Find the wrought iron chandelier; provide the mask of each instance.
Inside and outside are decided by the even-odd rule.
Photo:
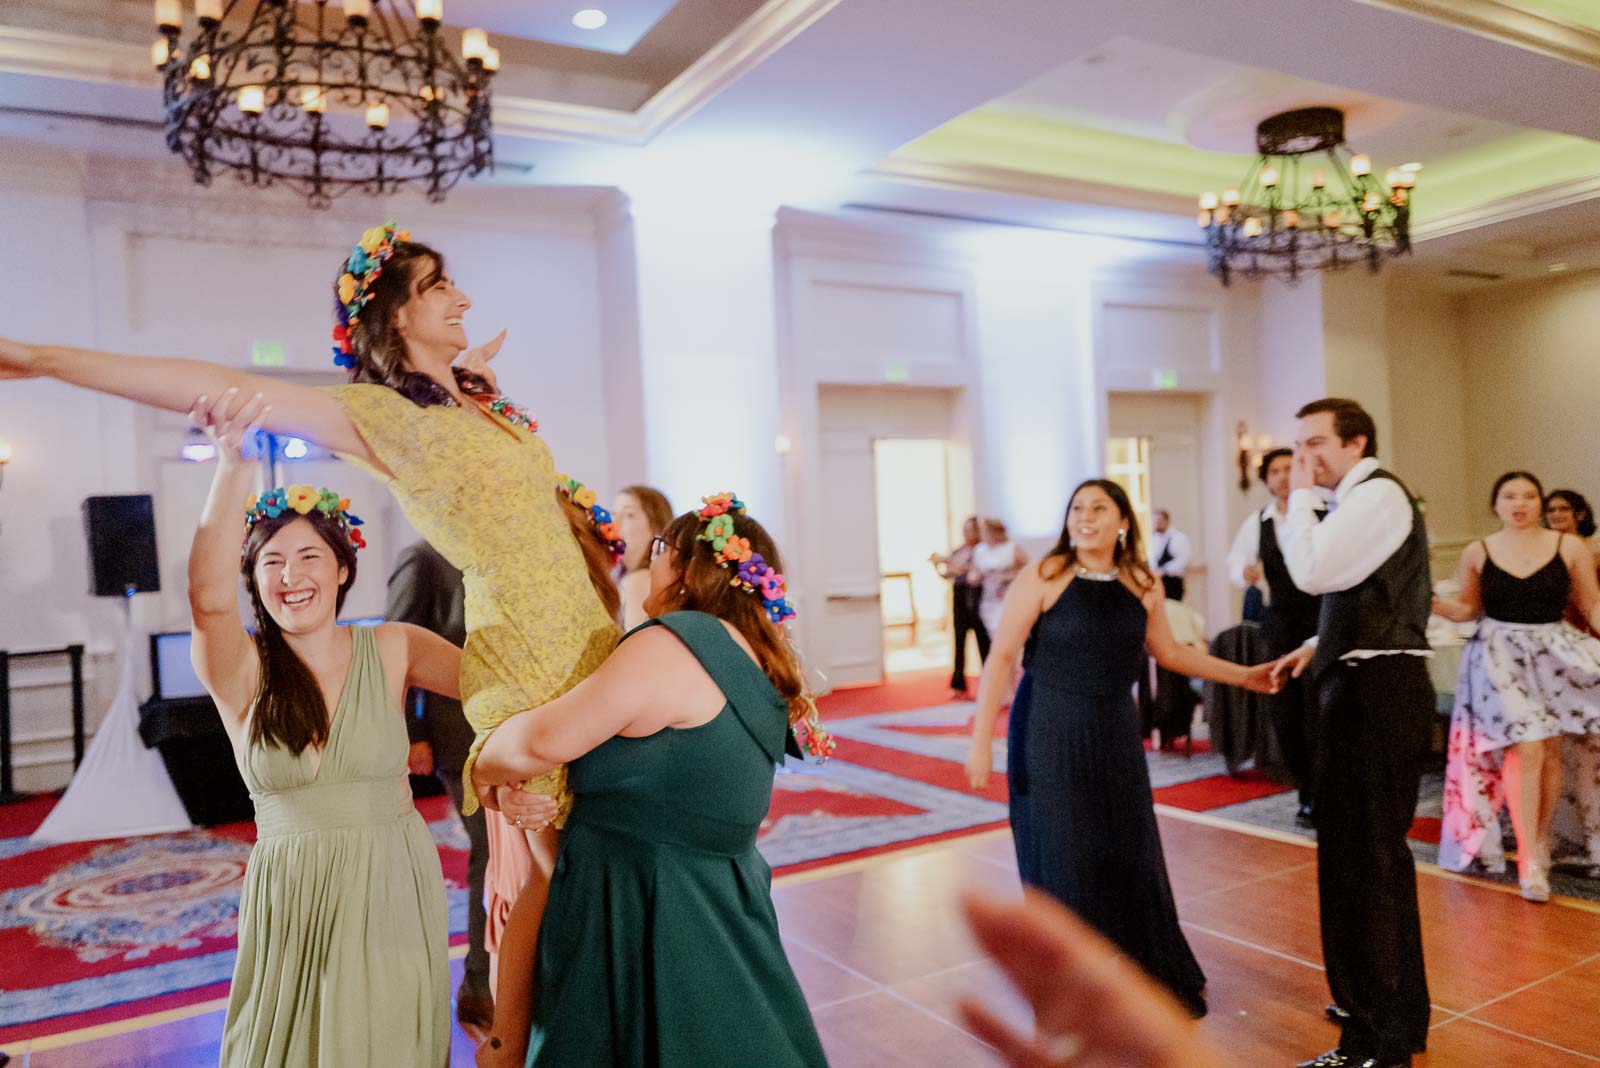
[[[1373,178],[1370,156],[1350,153],[1345,147],[1343,112],[1333,108],[1315,107],[1284,112],[1262,121],[1257,128],[1258,158],[1238,188],[1201,195],[1198,223],[1206,231],[1210,271],[1227,286],[1236,273],[1254,278],[1277,274],[1294,281],[1307,272],[1362,263],[1376,273],[1384,258],[1409,252],[1410,197],[1415,184],[1415,165],[1388,172],[1386,183]]]
[[[464,176],[493,170],[490,84],[500,60],[483,29],[464,30],[460,60],[447,48],[440,30],[444,0],[414,0],[414,19],[394,0],[342,0],[336,14],[327,0],[195,0],[198,29],[185,48],[180,46],[182,14],[179,0],[155,0],[155,15],[161,35],[152,47],[152,61],[163,77],[167,144],[188,162],[198,183],[208,186],[217,172],[232,169],[248,184],[266,187],[280,182],[305,194],[313,207],[326,208],[335,196],[355,188],[378,196],[417,186],[435,203]]]

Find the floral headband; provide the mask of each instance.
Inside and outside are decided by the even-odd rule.
[[[730,584],[761,595],[766,612],[773,623],[778,624],[795,617],[795,610],[786,597],[786,581],[784,576],[769,566],[761,554],[753,551],[748,540],[736,534],[733,516],[746,514],[746,506],[734,493],[724,493],[702,498],[704,506],[696,515],[705,525],[696,538],[710,543],[718,563],[725,569],[733,569],[735,573]]]
[[[303,515],[309,514],[313,509],[332,519],[347,532],[351,544],[358,550],[366,547],[365,539],[357,528],[363,524],[362,520],[348,511],[350,501],[325,488],[315,489],[307,484],[286,487],[278,487],[261,494],[247,497],[246,506],[245,535],[246,539],[256,523],[263,519],[275,519],[290,511]]]
[[[725,569],[737,568],[730,584],[750,592],[759,592],[770,620],[777,626],[795,617],[796,611],[786,597],[786,578],[772,568],[759,553],[752,550],[748,539],[736,535],[733,516],[746,514],[746,507],[736,494],[725,492],[702,498],[704,506],[695,514],[705,525],[696,538],[710,543],[718,563]],[[825,761],[834,751],[838,742],[822,725],[815,703],[806,689],[807,714],[792,725],[787,751],[796,756],[812,756]]]
[[[613,564],[620,562],[626,552],[626,545],[608,510],[599,505],[594,491],[579,481],[564,474],[557,474],[557,489],[569,500],[588,511],[591,523],[596,533],[606,545],[611,555]]]
[[[366,230],[348,258],[337,284],[338,294],[337,321],[332,333],[334,363],[341,368],[350,369],[355,367],[351,338],[358,324],[362,309],[371,298],[371,285],[381,276],[383,266],[393,254],[396,243],[410,241],[409,231],[396,229],[395,221],[389,220],[384,225]]]

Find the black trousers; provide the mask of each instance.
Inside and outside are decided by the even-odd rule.
[[[1294,679],[1285,675],[1281,692],[1267,698],[1274,731],[1283,757],[1285,768],[1298,790],[1301,806],[1314,806],[1315,788],[1314,727],[1317,717],[1316,695],[1307,678]],[[1292,623],[1284,620],[1269,606],[1260,624],[1271,657],[1276,658],[1294,650],[1315,632],[1315,621],[1308,627],[1297,621]]]
[[[1184,576],[1162,575],[1161,580],[1166,600],[1181,601],[1185,595],[1186,585]]]
[[[481,808],[471,816],[460,816],[468,834],[470,849],[468,863],[468,940],[461,989],[493,997],[490,982],[489,956],[485,948],[486,914],[484,906],[484,886],[489,850],[485,811]],[[452,768],[440,766],[436,769],[460,815],[464,798],[463,768],[459,764]]]
[[[1421,764],[1426,752],[1435,696],[1424,659],[1407,655],[1389,655],[1331,666],[1317,681],[1319,708],[1316,752],[1318,875],[1322,945],[1332,999],[1350,1013],[1339,1044],[1345,1053],[1407,1063],[1411,1050],[1425,1041],[1431,1011],[1424,967],[1413,858],[1405,839],[1415,813]]]
[[[979,614],[983,587],[964,583],[954,583],[953,588],[954,661],[951,682],[952,690],[965,691],[967,687],[966,674],[967,634],[974,633],[977,641],[981,665],[986,660],[989,653],[991,638]]]

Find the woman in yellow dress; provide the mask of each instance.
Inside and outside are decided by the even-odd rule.
[[[464,770],[468,813],[477,807],[470,785],[472,766],[487,734],[511,715],[558,697],[591,673],[611,652],[621,635],[614,613],[603,603],[556,494],[557,470],[532,418],[494,391],[483,367],[501,338],[457,365],[468,344],[462,318],[472,303],[447,275],[443,256],[389,224],[366,231],[336,279],[335,362],[351,374],[351,385],[312,388],[203,361],[134,357],[0,339],[0,378],[47,377],[176,412],[188,412],[196,395],[258,394],[269,411],[262,425],[270,433],[313,441],[385,480],[415,528],[465,574],[467,638],[460,675],[465,714],[478,733]],[[528,830],[528,841],[544,878],[531,881],[528,908],[540,914],[567,800],[563,766],[526,785],[561,802],[549,827]],[[503,976],[496,1000],[525,1003],[531,994],[532,976]],[[501,827],[501,857],[521,836]],[[502,899],[490,904],[503,922],[512,904]]]

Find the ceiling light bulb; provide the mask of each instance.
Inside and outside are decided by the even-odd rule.
[[[191,63],[189,71],[190,77],[197,81],[208,81],[211,77],[211,68],[209,56],[202,55],[198,57]]]
[[[1262,169],[1260,179],[1263,186],[1269,188],[1275,187],[1278,183],[1279,179],[1279,170],[1274,166],[1268,166]]]
[[[490,46],[485,48],[482,57],[482,61],[484,69],[492,73],[498,71],[500,67],[500,54],[498,48]]]
[[[1293,209],[1287,209],[1282,214],[1283,226],[1288,229],[1297,229],[1299,225],[1300,219],[1299,212]]]
[[[1338,211],[1328,211],[1322,217],[1323,225],[1328,229],[1338,229],[1342,221],[1342,217]]]
[[[1240,192],[1236,189],[1227,189],[1222,196],[1222,204],[1230,206],[1237,206],[1240,202]]]
[[[1246,219],[1243,228],[1243,232],[1246,237],[1254,238],[1260,236],[1262,232],[1262,225],[1259,218],[1252,216]]]
[[[1325,188],[1326,184],[1325,173],[1319,169],[1312,170],[1311,183],[1312,188],[1319,189]]]
[[[152,64],[158,69],[166,66],[171,59],[168,40],[164,37],[155,41],[151,47],[151,56]]]
[[[265,95],[263,86],[258,85],[245,85],[238,90],[238,107],[244,114],[259,115],[263,112]]]
[[[156,21],[159,27],[177,29],[181,27],[181,13],[179,0],[155,0],[154,9]]]
[[[443,20],[443,0],[416,0],[414,7],[418,20],[438,22]]]
[[[1207,192],[1202,194],[1199,199],[1199,207],[1205,211],[1210,211],[1215,209],[1219,203],[1219,198],[1215,192]]]
[[[367,125],[374,130],[382,130],[387,126],[390,118],[390,112],[386,103],[376,103],[367,108],[365,117]]]
[[[307,86],[302,89],[302,106],[307,113],[319,114],[326,111],[326,95],[324,90],[317,86]]]
[[[202,20],[213,22],[221,21],[222,13],[222,0],[196,0],[195,6],[197,17]]]
[[[576,13],[572,19],[572,24],[579,29],[588,30],[595,30],[604,26],[608,22],[608,17],[603,11],[596,9],[584,9]]]
[[[482,29],[465,29],[462,39],[462,53],[464,60],[482,59],[488,47],[487,33]]]
[[[1379,209],[1381,202],[1380,196],[1374,192],[1370,192],[1364,195],[1362,202],[1362,210],[1369,213],[1375,212]]]
[[[1369,175],[1372,170],[1372,161],[1369,155],[1363,153],[1354,155],[1350,162],[1350,171],[1352,175],[1359,176]]]
[[[371,0],[342,0],[342,10],[347,20],[352,22],[363,23],[369,19],[371,14]]]

